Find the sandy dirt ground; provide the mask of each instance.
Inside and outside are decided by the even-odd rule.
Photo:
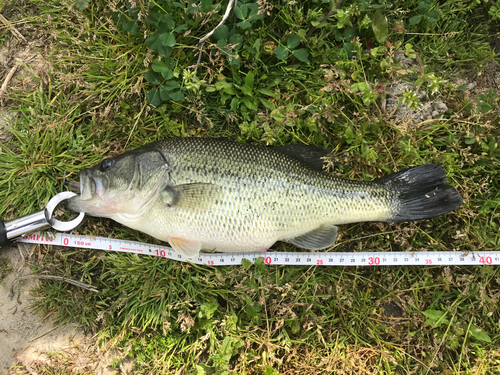
[[[87,335],[74,324],[55,325],[50,317],[44,317],[38,314],[31,306],[34,298],[33,291],[40,281],[32,275],[28,260],[34,245],[22,244],[0,247],[0,375],[28,374],[33,375],[46,373],[43,369],[56,373],[59,371],[67,373],[90,373],[99,375],[126,374],[131,373],[132,361],[121,361],[122,355],[116,350],[104,350],[98,347],[94,337]],[[114,362],[121,364],[114,368],[110,365]]]
[[[0,266],[2,278],[0,282],[0,348],[0,373],[7,374],[9,367],[19,363],[29,367],[33,362],[46,360],[43,353],[47,352],[56,351],[64,347],[69,347],[80,344],[86,340],[86,336],[73,325],[67,325],[60,327],[54,326],[50,318],[44,319],[30,308],[33,297],[30,291],[37,286],[38,279],[16,280],[20,277],[30,275],[31,273],[27,260],[31,246],[20,244],[11,246],[2,247],[0,251]]]

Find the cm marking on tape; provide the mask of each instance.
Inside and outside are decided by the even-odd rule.
[[[56,233],[51,235],[37,232],[23,237],[19,242],[39,244],[49,244],[61,246],[133,253],[138,254],[157,256],[179,261],[213,266],[238,265],[245,259],[255,262],[256,258],[262,258],[266,265],[307,265],[330,266],[367,266],[436,265],[440,266],[451,265],[500,265],[500,251],[483,251],[465,252],[443,251],[430,252],[426,251],[417,252],[284,252],[248,253],[200,253],[196,258],[188,258],[178,253],[170,247],[153,245],[134,241]]]

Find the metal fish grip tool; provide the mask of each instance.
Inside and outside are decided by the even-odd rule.
[[[0,221],[0,246],[8,244],[18,240],[22,241],[23,237],[33,232],[38,232],[42,230],[51,228],[57,231],[68,231],[73,229],[81,223],[84,217],[84,213],[80,213],[78,217],[70,221],[66,222],[61,221],[52,216],[58,204],[76,195],[74,192],[61,192],[50,199],[46,207],[42,211],[27,215],[20,218],[9,221]]]

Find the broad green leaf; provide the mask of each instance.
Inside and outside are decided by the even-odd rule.
[[[487,343],[491,342],[491,339],[488,334],[478,327],[472,324],[469,331],[472,336],[476,339],[480,341],[489,342]]]
[[[229,28],[225,25],[221,25],[215,29],[213,36],[218,40],[227,40],[229,32],[228,29]]]
[[[282,60],[286,60],[287,59],[289,55],[289,51],[286,47],[282,46],[277,46],[279,47],[275,48],[274,52],[278,58],[278,59]]]
[[[476,141],[476,134],[474,133],[472,133],[464,137],[464,140],[465,144],[470,145],[475,143]]]
[[[248,271],[253,265],[253,264],[250,260],[246,259],[243,259],[242,261],[242,265],[245,270]]]
[[[418,10],[420,14],[424,14],[428,12],[430,9],[432,5],[432,3],[424,1],[422,1],[419,3]]]
[[[158,107],[162,102],[159,93],[157,89],[152,89],[147,93],[146,98],[148,103],[155,107]]]
[[[162,32],[171,31],[175,28],[175,22],[171,14],[164,14],[160,19],[158,27],[158,29],[162,31]]]
[[[160,34],[159,33],[155,33],[145,40],[146,45],[149,49],[157,51],[159,47],[160,45],[161,47],[161,41],[159,38]]]
[[[224,80],[215,83],[215,86],[217,90],[221,90],[221,88],[224,92],[225,93],[229,95],[236,95],[237,93],[234,87],[233,83],[228,82]]]
[[[165,70],[169,68],[167,66],[164,62],[157,59],[155,59],[152,64],[152,70],[155,72],[160,73]]]
[[[370,88],[368,84],[365,82],[359,82],[357,83],[353,83],[355,84],[351,85],[351,89],[354,93],[363,92],[369,89]]]
[[[131,22],[126,22],[123,26],[124,29],[131,35],[136,35],[138,30],[138,26],[137,22],[133,21],[129,21]]]
[[[243,29],[251,27],[251,23],[249,21],[245,20],[243,21],[242,21],[238,23],[237,22],[237,26],[238,26]]]
[[[217,311],[218,307],[217,303],[213,302],[210,302],[206,303],[200,304],[198,316],[201,318],[206,317],[207,319],[211,319],[215,311]]]
[[[170,32],[166,33],[164,33],[160,35],[159,39],[160,39],[163,46],[168,47],[172,47],[174,46],[176,42],[174,34]]]
[[[345,31],[343,35],[343,39],[346,40],[350,40],[354,38],[354,37],[358,35],[358,29],[355,27],[348,27]]]
[[[245,20],[248,12],[248,8],[247,4],[243,4],[240,6],[235,6],[234,8],[234,12],[237,17],[241,20]]]
[[[182,24],[175,28],[174,31],[176,33],[180,33],[182,31],[188,30],[188,26],[187,23],[183,23],[185,24]]]
[[[160,43],[158,50],[159,57],[160,56],[164,58],[168,58],[171,54],[173,50],[173,48],[171,47],[166,47],[164,46]]]
[[[165,65],[170,69],[174,69],[176,63],[175,59],[169,56],[170,57],[165,58],[164,61]]]
[[[240,56],[238,55],[232,55],[232,54],[228,56],[229,58],[229,62],[231,66],[239,66],[241,62]]]
[[[300,38],[297,34],[292,34],[287,40],[287,47],[290,49],[292,49],[296,47],[300,44],[301,39]]]
[[[162,71],[161,74],[164,79],[168,80],[172,78],[173,78],[174,73],[173,72],[173,71],[167,68],[167,69]]]
[[[241,91],[242,91],[244,95],[249,96],[253,96],[253,94],[252,89],[246,84],[241,87]]]
[[[411,25],[415,25],[420,23],[422,18],[422,15],[418,15],[411,17],[409,20],[409,24]]]
[[[259,97],[260,102],[268,109],[270,110],[274,110],[275,108],[274,104],[263,98],[261,98]]]
[[[428,318],[432,319],[436,319],[436,320],[443,317],[445,314],[446,313],[438,310],[433,310],[429,309],[423,312],[423,314]]]
[[[428,20],[430,23],[434,23],[438,18],[438,12],[435,10],[434,10],[429,13],[428,14]]]
[[[257,90],[261,93],[268,96],[274,96],[274,91],[268,88],[260,88],[262,89]]]
[[[489,112],[492,108],[492,107],[489,103],[483,102],[478,102],[477,104],[477,108],[483,113]]]
[[[256,55],[257,53],[257,51],[251,46],[247,44],[246,44],[242,47],[246,50],[253,55]]]
[[[296,57],[299,61],[304,62],[306,62],[308,58],[309,54],[307,50],[305,49],[300,49],[292,51],[292,55]]]
[[[251,110],[255,110],[255,112],[258,108],[256,104],[249,98],[248,97],[244,97],[241,99],[244,104],[247,108]]]
[[[212,0],[202,0],[201,3],[201,5],[202,11],[206,13],[207,12],[211,11],[213,9]]]
[[[250,71],[251,72],[248,72],[245,78],[245,85],[246,85],[251,89],[253,89],[254,81],[254,73]]]
[[[160,78],[158,74],[152,70],[150,70],[146,73],[145,77],[148,82],[153,84],[155,85],[159,85],[160,83]]]
[[[253,20],[258,20],[263,18],[264,16],[264,14],[258,14],[259,12],[259,5],[256,3],[249,3],[248,6],[250,10],[248,17],[248,19]]]
[[[412,44],[408,43],[406,44],[405,45],[405,55],[412,58],[416,58],[416,54],[412,46]]]
[[[244,41],[244,38],[242,34],[237,33],[233,35],[229,38],[229,40],[230,44],[235,45],[233,51],[237,51],[241,48]]]
[[[386,17],[379,11],[376,11],[373,17],[372,23],[372,27],[376,38],[379,43],[383,43],[386,39],[388,34],[388,26]]]
[[[170,93],[167,89],[166,91],[163,86],[158,89],[158,90],[161,100],[164,101],[164,102],[169,100],[170,98]]]
[[[257,38],[254,43],[253,47],[254,47],[256,51],[259,51],[261,46],[261,42],[262,43],[260,38]]]
[[[184,99],[185,97],[185,95],[180,91],[176,91],[170,94],[170,98],[174,101],[180,101]]]
[[[239,107],[240,103],[240,99],[238,97],[234,97],[231,101],[230,106],[230,110],[233,111],[237,111]]]
[[[444,324],[448,324],[449,322],[445,317],[446,313],[438,310],[432,310],[430,309],[423,312],[424,316],[428,318],[425,323],[425,325],[433,325],[437,327]]]
[[[163,89],[167,91],[171,91],[180,87],[180,83],[174,80],[168,80],[170,81],[166,81],[162,86]]]
[[[225,39],[221,39],[217,41],[217,45],[220,49],[222,53],[224,56],[228,56],[232,53],[227,46],[227,43]]]

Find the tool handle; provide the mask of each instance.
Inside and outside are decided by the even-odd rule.
[[[12,242],[8,240],[6,226],[5,228],[5,223],[2,221],[0,221],[0,246],[6,245],[10,243]]]
[[[23,235],[46,229],[52,227],[47,218],[45,210],[32,214],[13,220],[5,222],[2,221],[0,225],[0,246],[11,243]]]

